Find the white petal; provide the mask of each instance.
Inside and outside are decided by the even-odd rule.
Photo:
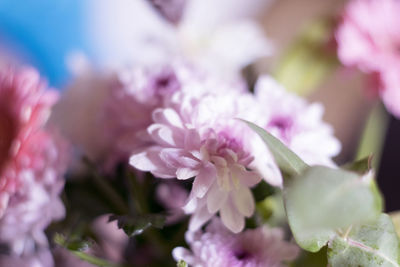
[[[218,211],[223,205],[225,203],[228,196],[228,192],[224,190],[221,190],[217,182],[214,182],[208,194],[207,195],[207,207],[210,213],[214,213]]]
[[[226,204],[221,208],[220,213],[221,219],[224,225],[230,230],[234,233],[238,233],[242,231],[244,227],[244,216],[238,212],[238,211],[234,205],[232,204],[230,199],[224,203]]]
[[[142,171],[148,171],[152,172],[156,176],[162,178],[174,178],[175,176],[176,169],[167,166],[162,160],[160,156],[162,149],[156,147],[154,148],[139,152],[135,153],[130,157],[129,161],[130,165]]]
[[[196,231],[201,228],[202,225],[210,219],[213,215],[212,213],[209,213],[206,205],[202,205],[204,206],[198,208],[198,209],[192,216],[189,223],[189,230],[192,231]]]
[[[242,186],[238,189],[231,193],[233,201],[238,211],[242,214],[247,217],[250,217],[254,212],[254,208],[255,208],[253,196],[249,188]]]
[[[170,127],[160,124],[151,124],[147,129],[148,132],[151,136],[158,144],[163,145],[171,146],[175,146],[177,145],[175,141],[174,135],[174,131]]]
[[[212,184],[216,181],[216,171],[214,166],[210,164],[208,166],[204,167],[200,170],[198,175],[195,177],[192,189],[193,194],[197,197],[199,198],[203,198],[204,196],[210,188]]]
[[[177,172],[176,173],[177,179],[181,180],[185,180],[196,176],[197,174],[198,176],[199,171],[195,169],[187,168],[178,168]]]
[[[177,113],[176,112],[176,111],[170,108],[165,108],[167,109],[158,109],[153,112],[153,120],[158,123],[174,126],[178,128],[183,128],[183,125],[181,119]]]

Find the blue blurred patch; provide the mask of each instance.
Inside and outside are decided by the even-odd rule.
[[[49,81],[50,85],[55,86],[61,86],[68,80],[69,74],[65,62],[66,57],[69,52],[79,50],[91,57],[91,50],[89,46],[89,36],[85,29],[87,29],[85,22],[85,5],[87,2],[83,0],[0,0],[0,41],[18,52],[27,62],[36,66]]]

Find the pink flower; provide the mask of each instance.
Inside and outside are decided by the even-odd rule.
[[[52,256],[49,250],[48,249],[44,249],[37,252],[33,253],[29,255],[25,255],[20,257],[7,255],[0,255],[0,266],[5,266],[32,267],[53,267],[54,265],[54,261]]]
[[[396,0],[353,0],[347,6],[343,15],[343,20],[336,33],[336,38],[338,42],[338,55],[343,64],[349,66],[354,66],[369,74],[378,73],[381,78],[380,83],[379,92],[387,108],[396,116],[400,116],[400,99],[397,92],[400,86],[399,80],[386,77],[389,76],[400,76],[400,70],[400,2]]]
[[[218,219],[214,218],[204,232],[200,230],[195,232],[188,231],[186,234],[186,240],[190,247],[191,251],[179,246],[173,250],[173,256],[176,261],[183,259],[191,266],[196,267],[206,267],[210,266],[217,267],[275,267],[286,266],[285,262],[293,260],[296,258],[299,252],[299,248],[294,244],[284,241],[284,232],[280,229],[271,229],[265,226],[254,229],[250,229],[238,234],[234,234],[226,230]]]
[[[149,68],[127,68],[117,72],[104,75],[85,72],[75,85],[69,88],[56,108],[56,115],[52,118],[63,130],[64,134],[89,157],[109,169],[119,162],[126,162],[133,150],[148,145],[151,141],[146,130],[152,122],[152,112],[168,103],[174,92],[181,91],[189,92],[194,95],[207,91],[236,90],[245,91],[244,83],[240,80],[232,82],[232,87],[220,86],[220,81],[212,78],[190,65],[179,62],[174,62],[168,65],[156,66]]]
[[[286,91],[283,87],[270,77],[264,76],[258,79],[255,89],[255,94],[264,115],[265,120],[260,125],[280,140],[309,164],[313,165],[317,164],[333,166],[332,157],[336,156],[340,150],[340,142],[333,136],[333,128],[322,120],[323,112],[323,106],[318,103],[309,104],[302,98]]]
[[[25,69],[20,72],[16,73],[10,68],[5,67],[0,70],[0,127],[2,130],[0,133],[0,170],[1,177],[0,190],[0,217],[7,205],[9,194],[13,193],[18,186],[19,180],[18,173],[20,170],[17,165],[16,159],[23,157],[21,153],[21,145],[29,136],[29,134],[41,127],[45,122],[49,114],[49,107],[56,101],[56,94],[52,92],[44,93],[44,85],[40,82],[38,74],[33,70],[29,69]]]
[[[156,193],[156,197],[159,203],[165,207],[169,215],[166,222],[168,224],[174,224],[182,220],[183,217],[185,216],[182,208],[185,204],[188,197],[188,191],[185,189],[175,181],[168,181],[161,183],[157,186]]]
[[[240,232],[244,226],[244,218],[252,215],[254,211],[254,202],[252,194],[249,188],[260,182],[262,178],[275,185],[281,185],[281,177],[279,171],[264,144],[244,123],[240,122],[235,118],[251,119],[257,112],[256,103],[250,94],[246,94],[239,91],[231,90],[230,94],[224,93],[211,93],[207,91],[199,95],[183,91],[175,93],[171,98],[171,103],[164,108],[157,109],[153,113],[153,124],[146,128],[154,144],[133,154],[130,159],[131,165],[143,171],[150,171],[157,177],[184,180],[194,177],[192,189],[185,207],[186,212],[193,213],[189,226],[190,230],[196,230],[218,212],[225,226],[234,232]],[[260,160],[254,160],[256,156]]]
[[[4,68],[0,73],[0,128],[5,130],[0,133],[7,138],[2,139],[0,152],[2,156],[0,162],[0,197],[1,201],[0,212],[0,242],[7,242],[11,246],[13,253],[21,254],[34,249],[34,244],[47,245],[47,240],[43,231],[52,220],[61,218],[64,214],[64,206],[59,198],[59,194],[63,187],[64,181],[62,176],[66,168],[66,145],[63,140],[54,133],[43,129],[50,112],[50,108],[56,99],[56,94],[52,91],[45,91],[44,85],[35,71],[30,69],[23,69],[19,71]]]

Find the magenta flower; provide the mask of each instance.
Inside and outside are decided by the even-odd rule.
[[[48,243],[43,231],[52,220],[61,218],[64,214],[64,207],[58,196],[63,187],[64,181],[62,176],[66,168],[66,146],[63,140],[54,133],[43,129],[50,112],[50,108],[56,100],[56,94],[52,91],[45,91],[45,87],[35,70],[25,69],[18,71],[10,69],[0,70],[0,125],[2,136],[0,146],[0,197],[1,201],[0,210],[0,242],[5,242],[10,245],[14,253],[21,254],[34,249],[35,243],[41,245]]]
[[[262,108],[265,120],[261,124],[265,129],[283,142],[309,164],[314,165],[316,164],[333,166],[332,157],[336,156],[340,151],[340,142],[333,136],[333,128],[322,120],[324,110],[322,105],[318,103],[314,103],[310,104],[300,97],[288,92],[272,78],[265,76],[258,79],[255,90],[256,97]]]
[[[279,171],[265,146],[261,141],[244,123],[240,122],[236,118],[252,119],[257,110],[256,103],[250,94],[246,94],[239,91],[231,90],[229,94],[222,94],[206,92],[201,95],[181,91],[174,94],[168,107],[158,109],[153,112],[153,124],[149,126],[147,130],[154,144],[133,154],[130,159],[131,165],[143,171],[150,171],[157,177],[184,180],[194,177],[193,186],[187,203],[185,207],[186,212],[193,213],[189,226],[190,230],[196,230],[218,212],[225,226],[234,232],[240,232],[244,226],[244,218],[252,215],[254,211],[254,202],[252,194],[249,188],[260,182],[262,178],[275,185],[281,185],[281,177]],[[255,160],[256,155],[260,160]]]
[[[372,74],[378,74],[380,86],[374,89],[379,92],[388,110],[396,116],[400,116],[400,100],[398,91],[400,86],[399,79],[395,79],[400,75],[400,6],[400,2],[396,0],[353,0],[347,6],[343,15],[343,20],[336,33],[336,37],[338,44],[338,54],[342,63],[347,66],[354,66],[367,73]]]
[[[214,218],[204,232],[200,230],[195,232],[189,231],[186,234],[186,240],[191,250],[186,249],[182,247],[178,247],[173,250],[173,256],[176,261],[183,259],[191,266],[196,267],[206,267],[210,266],[217,267],[275,267],[286,266],[286,262],[296,259],[300,249],[294,244],[284,241],[284,232],[280,229],[271,229],[265,226],[254,229],[248,229],[238,234],[234,234],[226,230],[218,219]]]

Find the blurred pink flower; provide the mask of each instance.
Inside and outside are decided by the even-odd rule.
[[[254,229],[250,229],[238,234],[234,234],[226,230],[221,223],[219,219],[214,218],[204,232],[200,230],[195,232],[189,231],[186,234],[186,240],[189,245],[191,250],[182,247],[178,247],[173,250],[173,256],[176,261],[183,259],[191,266],[196,267],[206,267],[210,266],[217,267],[274,267],[287,266],[285,262],[293,260],[299,255],[299,248],[294,244],[284,241],[284,234],[282,230],[277,228],[271,229],[265,226]]]
[[[184,180],[194,177],[193,186],[185,210],[189,213],[194,213],[191,218],[189,228],[194,231],[199,228],[215,214],[219,212],[223,223],[233,232],[240,232],[244,226],[244,217],[250,217],[254,211],[254,202],[252,194],[249,188],[260,182],[262,178],[275,185],[281,185],[281,177],[279,171],[267,149],[261,140],[243,123],[235,118],[251,119],[256,113],[254,98],[249,94],[231,89],[230,93],[213,93],[206,91],[199,95],[195,95],[182,91],[174,94],[168,107],[158,109],[153,112],[153,124],[146,129],[155,144],[132,154],[130,161],[131,165],[143,171],[150,171],[157,177]],[[257,156],[259,160],[253,160]]]
[[[372,74],[377,73],[380,78],[380,86],[376,89],[381,96],[388,110],[396,116],[400,117],[400,100],[398,91],[400,90],[400,81],[394,77],[400,76],[400,1],[396,0],[353,0],[347,6],[343,14],[343,20],[336,33],[336,37],[338,44],[338,54],[341,61],[344,65],[350,66],[354,66],[367,73]]]
[[[169,216],[167,218],[167,224],[173,224],[180,221],[185,216],[182,208],[185,204],[189,194],[187,190],[180,185],[175,181],[166,181],[161,183],[157,186],[156,193],[156,197],[160,204],[164,206],[167,211]]]
[[[39,75],[33,69],[25,69],[15,73],[10,67],[3,67],[0,71],[0,127],[2,130],[0,133],[0,172],[1,176],[0,191],[0,216],[3,214],[8,202],[9,194],[12,194],[18,187],[20,177],[19,176],[23,166],[18,166],[18,159],[23,159],[22,145],[29,135],[41,127],[46,121],[49,114],[49,108],[56,100],[56,94],[51,91],[44,93],[44,85],[40,81]]]
[[[0,266],[13,267],[50,267],[54,266],[54,263],[53,258],[51,253],[48,249],[44,249],[27,256],[23,256],[19,257],[10,255],[0,255]]]
[[[333,136],[333,128],[322,120],[324,110],[322,104],[316,103],[308,104],[306,100],[294,94],[287,92],[283,87],[270,77],[266,76],[262,76],[258,80],[255,87],[255,94],[264,115],[265,120],[260,125],[280,140],[297,154],[307,163],[313,165],[317,164],[322,165],[335,166],[331,158],[338,154],[341,146],[339,141]],[[314,145],[318,142],[318,146]]]
[[[47,91],[37,72],[31,69],[15,70],[8,68],[0,71],[0,128],[5,130],[0,133],[7,138],[1,138],[0,183],[0,197],[1,201],[0,212],[0,242],[7,242],[11,247],[13,253],[21,255],[34,250],[35,244],[42,245],[47,245],[47,240],[43,231],[52,220],[61,218],[64,214],[64,208],[59,196],[63,187],[64,181],[62,176],[66,168],[66,145],[62,139],[52,131],[45,130],[44,126],[50,113],[50,109],[57,97],[55,92]]]

